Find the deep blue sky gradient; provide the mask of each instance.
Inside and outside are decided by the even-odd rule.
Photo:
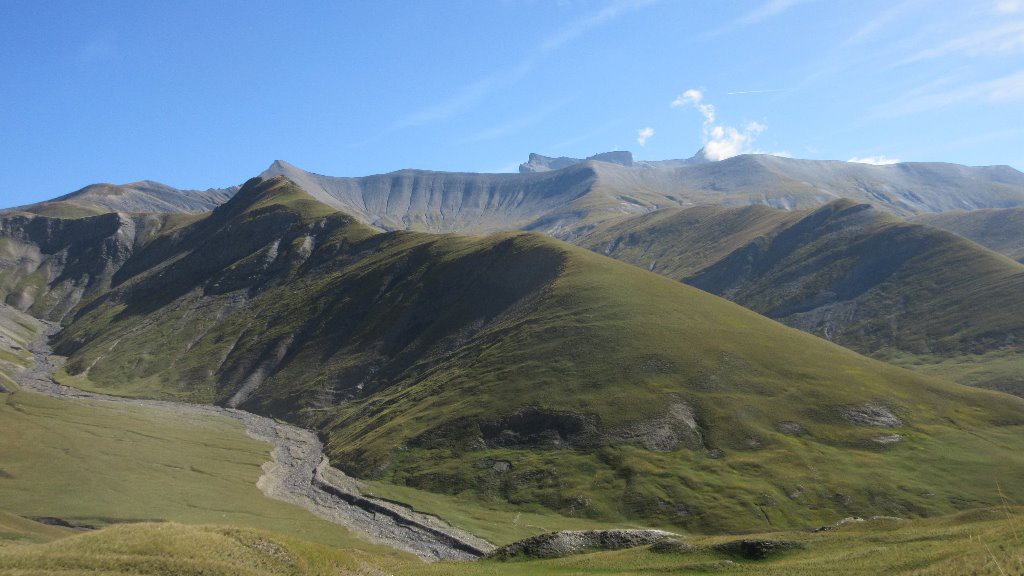
[[[745,2],[492,0],[337,2],[230,1],[118,2],[100,0],[56,2],[0,0],[0,206],[12,206],[66,193],[90,183],[151,179],[187,189],[237,185],[280,158],[312,171],[334,175],[364,175],[409,167],[471,171],[511,171],[531,153],[578,156],[625,148],[643,160],[688,157],[704,144],[704,118],[694,105],[670,106],[686,89],[698,89],[715,110],[717,126],[734,128],[742,135],[752,121],[764,127],[741,144],[742,150],[841,160],[860,157],[1024,166],[1024,6],[1017,0],[983,2],[754,0]],[[637,141],[638,129],[655,130],[643,147]]]

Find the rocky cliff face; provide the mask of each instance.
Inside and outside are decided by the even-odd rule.
[[[409,229],[436,232],[485,233],[513,229],[537,231],[571,240],[601,224],[632,214],[641,214],[668,207],[698,205],[728,206],[763,205],[789,210],[815,208],[844,197],[902,216],[939,211],[1024,205],[1024,175],[1008,167],[973,167],[936,163],[907,163],[890,166],[875,166],[845,162],[800,160],[764,155],[743,155],[712,163],[700,152],[686,160],[635,161],[629,152],[609,152],[582,159],[531,154],[529,161],[521,165],[519,174],[452,173],[410,170],[356,178],[340,178],[311,173],[279,160],[261,175],[265,177],[284,175],[325,204],[352,215],[364,223],[386,230]]]
[[[528,162],[519,165],[519,173],[535,173],[562,169],[586,161],[600,161],[629,167],[634,164],[632,153],[628,151],[613,151],[594,155],[584,159],[565,157],[549,157],[534,153],[530,153]]]
[[[113,277],[141,244],[172,224],[166,215],[129,215],[121,213],[109,213],[96,216],[77,219],[65,219],[31,215],[0,215],[0,297],[6,304],[44,319],[60,320],[81,302],[110,287]]]

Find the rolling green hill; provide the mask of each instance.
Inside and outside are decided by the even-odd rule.
[[[666,211],[625,219],[582,238],[582,245],[725,297],[772,318],[865,353],[967,383],[1024,394],[1022,337],[1024,332],[1024,266],[958,236],[926,226],[906,223],[866,205],[840,200],[816,210],[788,212],[764,208],[700,208]]]
[[[1005,208],[981,210],[945,212],[915,216],[910,221],[944,229],[974,241],[1024,264],[1024,208]]]
[[[721,260],[734,251],[763,236],[769,236],[799,220],[806,212],[790,211],[755,205],[736,208],[701,206],[689,208],[669,208],[638,216],[624,217],[600,226],[580,238],[576,243],[607,256],[633,264],[663,275],[682,280]]]
[[[356,475],[454,496],[462,501],[558,512],[567,516],[724,530],[817,525],[851,514],[925,515],[994,503],[996,479],[1012,494],[1022,493],[1024,400],[926,378],[867,358],[680,283],[535,233],[507,233],[483,237],[376,231],[319,203],[283,178],[249,181],[232,200],[201,220],[144,241],[110,277],[110,287],[77,304],[56,344],[69,357],[67,382],[100,391],[224,403],[319,428],[335,465]]]

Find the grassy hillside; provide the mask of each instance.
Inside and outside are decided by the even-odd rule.
[[[72,383],[108,392],[222,402],[316,427],[325,435],[333,464],[356,475],[452,496],[459,502],[617,522],[638,522],[716,530],[815,525],[853,513],[916,516],[992,504],[996,478],[1013,494],[1024,493],[1022,482],[1024,401],[932,380],[873,361],[680,283],[542,236],[516,233],[477,238],[404,232],[381,234],[323,206],[283,179],[249,182],[234,199],[200,222],[147,243],[114,274],[111,290],[82,305],[60,338]]]
[[[232,420],[192,417],[161,410],[93,402],[63,400],[25,392],[0,395],[0,434],[5,440],[0,446],[0,505],[4,511],[26,517],[56,517],[74,525],[98,526],[137,521],[172,521],[192,523],[224,523],[266,529],[338,546],[350,545],[354,539],[348,532],[296,507],[265,497],[256,486],[263,463],[269,460],[269,445],[248,438],[241,425]]]
[[[912,222],[934,226],[960,235],[1020,262],[1024,262],[1024,208],[1007,208],[967,211],[955,211],[921,215],[910,218]]]
[[[599,227],[581,237],[574,243],[619,260],[625,261],[663,275],[682,280],[721,260],[734,251],[762,236],[771,235],[800,219],[806,212],[779,210],[764,206],[751,206],[736,208],[709,206],[700,206],[689,208],[668,208],[643,215],[626,217]]]
[[[418,562],[377,556],[358,550],[336,550],[271,533],[227,527],[150,524],[119,526],[43,544],[0,545],[0,574],[21,576],[41,574],[178,576],[183,574],[268,576],[376,574],[515,575],[600,573],[612,575],[699,574],[753,574],[797,576],[826,574],[871,575],[881,574],[931,576],[1020,574],[1024,569],[1021,510],[1008,508],[958,514],[950,517],[915,521],[876,520],[850,524],[829,532],[751,534],[743,537],[782,540],[796,544],[797,548],[754,561],[715,548],[738,537],[684,537],[685,547],[675,552],[660,552],[648,547],[544,560],[508,562],[489,561],[424,565]]]
[[[160,409],[92,401],[61,399],[18,390],[11,377],[34,360],[23,347],[41,333],[40,322],[9,307],[0,305],[0,358],[11,358],[0,363],[0,438],[0,546],[6,540],[46,540],[68,535],[70,530],[31,522],[29,518],[57,518],[69,525],[95,527],[126,522],[167,521],[194,523],[224,523],[264,529],[336,546],[351,546],[355,540],[347,531],[288,504],[264,497],[255,484],[270,456],[270,445],[248,438],[241,424],[228,418],[201,417]]]
[[[582,245],[726,297],[770,317],[865,353],[966,383],[1024,394],[1024,352],[1020,343],[1024,328],[1024,266],[962,238],[930,227],[905,223],[862,204],[838,201],[812,211],[788,212],[762,208],[703,208],[664,211],[641,217],[632,217],[582,238]]]

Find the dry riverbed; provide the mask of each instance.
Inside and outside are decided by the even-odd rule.
[[[45,334],[26,348],[34,355],[36,365],[17,376],[17,383],[22,389],[66,399],[110,402],[161,409],[184,414],[234,418],[242,423],[251,437],[270,443],[273,447],[271,460],[263,465],[263,473],[256,484],[267,496],[305,508],[323,519],[343,526],[373,541],[413,553],[425,560],[469,560],[481,557],[496,548],[489,542],[453,527],[434,516],[418,513],[398,504],[361,495],[358,481],[331,467],[323,453],[323,446],[314,432],[240,410],[210,405],[119,397],[88,392],[57,384],[52,375],[62,359],[52,356],[49,339],[59,328],[50,324]]]

